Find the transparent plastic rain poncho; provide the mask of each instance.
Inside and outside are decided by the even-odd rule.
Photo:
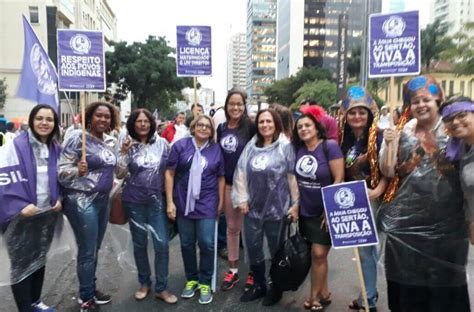
[[[56,176],[56,161],[59,154],[59,148],[52,145],[48,148],[45,144],[39,143],[31,133],[25,133],[0,149],[0,171],[11,171],[16,172],[16,177],[22,177],[15,180],[11,174],[8,182],[2,172],[0,188],[0,209],[9,213],[7,218],[0,221],[0,286],[16,284],[46,265],[46,259],[73,250],[75,245],[71,227],[61,213],[52,210],[52,206],[60,199]],[[20,211],[29,204],[33,204],[39,208],[40,212],[30,217],[20,216]],[[47,198],[42,193],[35,193],[37,186],[36,182],[51,185]],[[69,253],[71,260],[73,254]]]
[[[285,224],[284,220],[291,204],[297,204],[299,197],[298,186],[294,175],[295,155],[293,147],[285,136],[281,135],[279,139],[267,147],[256,147],[256,137],[252,138],[244,149],[240,157],[235,171],[231,197],[234,209],[238,209],[241,204],[248,203],[250,212],[246,215],[244,222],[248,223],[248,227],[251,231],[247,231],[243,228],[244,243],[246,259],[251,264],[256,264],[272,257],[269,240],[276,246],[281,242]],[[265,221],[281,221],[278,232],[271,232],[268,227],[264,230]],[[264,238],[261,247],[258,239],[252,239],[260,236]],[[255,250],[263,251],[250,254],[248,253]],[[246,242],[251,242],[254,246],[248,246]],[[254,235],[253,238],[247,235]]]
[[[436,287],[453,287],[466,285],[466,267],[468,251],[467,229],[463,206],[463,200],[458,169],[445,158],[445,150],[447,139],[443,125],[440,121],[434,129],[421,140],[414,136],[417,120],[414,119],[407,123],[401,132],[398,143],[399,147],[398,155],[394,155],[396,170],[400,178],[399,187],[392,201],[381,205],[378,214],[379,229],[386,234],[385,257],[386,279],[408,285]],[[380,164],[383,175],[393,177],[394,169],[387,166],[388,150],[384,140],[380,154]]]

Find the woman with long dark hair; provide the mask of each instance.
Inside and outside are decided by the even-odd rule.
[[[327,140],[326,131],[320,121],[322,116],[321,111],[315,106],[308,106],[300,108],[303,114],[298,117],[293,133],[293,143],[296,153],[295,173],[300,195],[299,216],[299,228],[301,233],[311,245],[311,278],[310,297],[304,302],[304,307],[312,311],[321,311],[324,305],[328,305],[331,301],[328,283],[328,264],[327,260],[331,245],[331,239],[326,225],[321,188],[330,184],[343,182],[344,176],[344,167],[343,156],[338,143],[334,140]]]
[[[247,115],[246,100],[246,96],[241,90],[231,89],[227,95],[224,107],[226,122],[220,125],[217,129],[217,140],[220,145],[224,159],[225,177],[226,183],[224,199],[224,210],[227,228],[227,238],[228,260],[229,270],[226,274],[223,282],[221,286],[221,290],[230,290],[239,280],[238,269],[240,232],[242,227],[243,216],[239,209],[235,209],[232,205],[231,196],[234,172],[239,158],[244,148],[247,143],[255,133],[255,127]]]
[[[97,304],[105,304],[111,302],[111,297],[101,292],[96,289],[96,273],[98,254],[107,226],[109,214],[109,195],[113,182],[114,171],[116,164],[116,156],[114,150],[105,141],[107,132],[119,128],[120,124],[119,114],[115,107],[109,103],[100,101],[89,104],[86,108],[85,116],[86,138],[85,160],[82,160],[82,134],[81,130],[75,130],[64,143],[59,164],[59,180],[64,188],[64,212],[72,226],[78,246],[77,271],[80,286],[79,293],[80,312],[98,311]]]
[[[177,302],[177,298],[167,290],[169,253],[168,239],[168,220],[163,196],[164,188],[164,174],[169,153],[169,147],[166,140],[156,135],[156,123],[151,113],[146,109],[135,109],[127,120],[127,129],[129,137],[125,139],[121,146],[116,169],[117,178],[126,178],[125,184],[122,195],[123,206],[129,218],[130,231],[132,235],[135,261],[138,273],[139,290],[135,294],[135,300],[144,300],[150,291],[152,282],[147,250],[148,242],[148,232],[151,233],[155,254],[154,265],[156,280],[154,289],[156,298],[160,299],[167,303],[172,304]]]
[[[20,312],[31,311],[57,311],[45,305],[41,300],[41,294],[45,273],[46,255],[50,249],[59,216],[58,212],[62,207],[61,203],[60,192],[56,171],[60,151],[60,147],[56,140],[59,134],[59,119],[53,108],[47,105],[37,105],[31,110],[28,121],[29,130],[15,138],[0,149],[0,172],[2,179],[0,186],[0,224],[11,263],[10,276],[11,287],[16,304]]]
[[[264,236],[266,237],[271,257],[275,255],[284,237],[285,229],[285,219],[290,215],[297,222],[298,214],[299,195],[294,172],[294,163],[295,157],[293,147],[283,133],[283,126],[279,114],[272,110],[260,110],[257,115],[257,134],[246,146],[239,159],[234,176],[232,192],[232,203],[234,207],[238,207],[245,216],[244,223],[244,239],[250,263],[250,269],[253,274],[253,279],[248,282],[240,299],[243,303],[265,297],[263,305],[269,306],[277,303],[282,298],[282,291],[272,282],[268,291],[265,265]]]

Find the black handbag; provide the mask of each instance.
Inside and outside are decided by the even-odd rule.
[[[311,267],[311,246],[299,233],[298,225],[296,227],[296,231],[294,235],[290,236],[291,228],[288,224],[288,238],[284,241],[272,260],[270,272],[271,280],[280,290],[285,291],[289,290],[296,291],[298,288],[304,281]]]

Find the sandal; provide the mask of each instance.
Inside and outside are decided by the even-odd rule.
[[[306,301],[305,299],[303,306],[305,310],[309,310],[311,309],[313,300],[311,299],[307,299]]]
[[[324,306],[327,306],[331,304],[332,303],[331,294],[330,292],[326,297],[320,297],[319,300],[320,304]]]
[[[348,307],[350,308],[348,309],[355,310],[360,310],[365,309],[365,307],[360,305],[359,304],[357,299],[354,300],[350,303]]]
[[[311,306],[310,311],[324,311],[325,308],[321,303],[317,302],[313,302]]]

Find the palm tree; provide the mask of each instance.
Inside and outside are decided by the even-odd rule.
[[[450,24],[442,22],[440,19],[436,19],[432,24],[428,24],[425,29],[421,30],[421,54],[422,64],[426,67],[426,71],[429,71],[432,60],[439,60],[441,52],[450,48],[453,46],[452,39],[446,35],[449,29]]]
[[[456,33],[453,37],[454,44],[452,46],[441,53],[441,56],[446,58],[454,63],[454,70],[456,74],[461,75],[467,75],[474,74],[474,22],[471,22],[464,24],[463,29]]]

